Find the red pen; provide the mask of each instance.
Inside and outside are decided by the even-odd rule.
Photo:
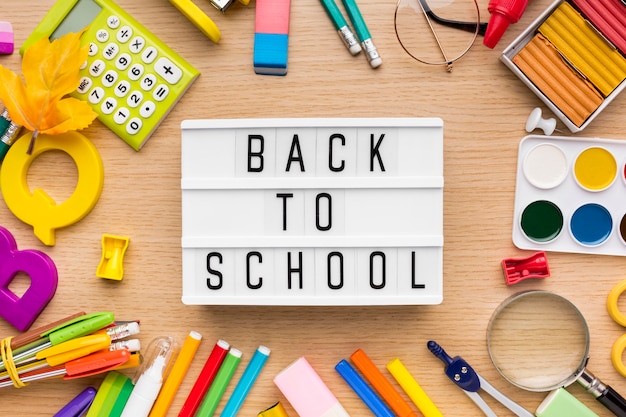
[[[205,395],[213,381],[225,357],[229,350],[230,346],[226,341],[219,339],[215,345],[189,394],[177,417],[193,417],[200,405]]]
[[[44,368],[37,368],[23,373],[19,375],[20,380],[25,383],[37,380],[58,377],[62,377],[67,380],[85,377],[94,375],[115,369],[129,361],[131,353],[126,349],[112,351],[104,350],[61,364],[54,366],[48,366]],[[5,378],[0,381],[0,388],[14,385],[10,378]]]

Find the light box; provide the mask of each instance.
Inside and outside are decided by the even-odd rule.
[[[182,241],[183,303],[188,304],[219,305],[359,305],[438,304],[443,300],[443,122],[436,118],[393,118],[305,119],[260,119],[190,120],[182,122]]]

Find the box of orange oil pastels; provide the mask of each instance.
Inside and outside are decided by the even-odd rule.
[[[590,124],[626,86],[626,9],[620,0],[558,0],[550,5],[538,18],[502,52],[500,59],[512,71],[544,102],[571,132],[579,132]]]

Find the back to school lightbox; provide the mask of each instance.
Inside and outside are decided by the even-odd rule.
[[[443,122],[436,118],[348,118],[304,119],[255,119],[189,120],[182,123],[181,179],[182,197],[182,262],[183,282],[182,301],[186,304],[219,305],[409,305],[442,303],[443,296]]]

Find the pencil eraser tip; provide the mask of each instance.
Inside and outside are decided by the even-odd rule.
[[[370,61],[370,64],[372,68],[378,68],[382,63],[382,59],[380,58],[375,58]]]
[[[349,52],[354,56],[359,54],[362,50],[361,46],[359,44],[355,43],[355,44],[349,47]]]

